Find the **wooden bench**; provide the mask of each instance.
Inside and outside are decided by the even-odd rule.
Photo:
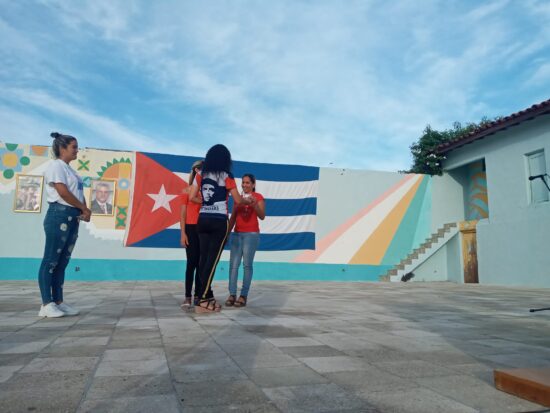
[[[548,368],[528,368],[500,370],[494,370],[494,377],[495,387],[500,390],[539,404],[545,406],[550,407],[550,367]]]

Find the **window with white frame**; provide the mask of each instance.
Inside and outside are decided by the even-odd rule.
[[[550,194],[542,179],[545,179],[550,186],[550,181],[547,175],[542,177],[529,180],[530,186],[531,203],[533,204],[545,202],[549,201]],[[542,175],[546,175],[547,171],[546,166],[546,162],[544,150],[540,150],[527,155],[528,171],[530,177]]]

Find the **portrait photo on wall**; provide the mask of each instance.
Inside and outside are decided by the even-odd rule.
[[[33,175],[24,175],[18,174],[16,177],[16,185],[14,205],[14,211],[17,212],[40,213],[41,211],[43,184],[43,176]]]
[[[114,210],[116,187],[116,181],[112,180],[93,180],[91,183],[90,205],[89,207],[93,215],[110,216],[114,216]]]

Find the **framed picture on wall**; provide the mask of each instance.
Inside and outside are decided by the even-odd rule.
[[[114,209],[116,189],[116,180],[92,180],[91,185],[90,203],[89,207],[92,212],[92,215],[109,216],[114,216]]]
[[[44,177],[37,175],[26,175],[18,174],[16,177],[16,186],[13,212],[40,213],[41,211],[43,185]]]

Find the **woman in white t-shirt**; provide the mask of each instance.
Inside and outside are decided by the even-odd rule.
[[[83,182],[81,178],[69,165],[71,161],[76,160],[78,151],[78,143],[75,137],[54,132],[50,134],[53,140],[52,150],[56,159],[50,163],[45,173],[47,199],[49,206],[44,222],[45,236],[46,240],[43,260],[40,266],[38,280],[42,298],[42,306],[38,315],[42,317],[59,317],[67,315],[78,315],[79,311],[63,302],[63,287],[66,269],[78,236],[79,220],[90,221],[91,212],[86,205],[83,190]]]

